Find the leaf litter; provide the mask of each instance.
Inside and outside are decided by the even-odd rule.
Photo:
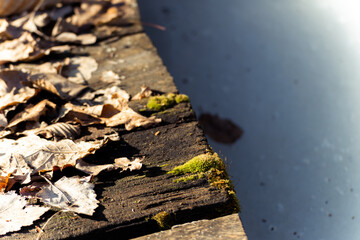
[[[78,56],[56,57],[45,62],[27,63],[38,60],[55,52],[63,54],[77,46],[97,44],[98,38],[92,33],[96,27],[100,28],[106,25],[110,28],[126,24],[125,16],[133,14],[125,9],[126,0],[89,1],[68,0],[64,1],[21,0],[5,13],[1,7],[10,6],[10,0],[0,4],[0,42],[0,236],[30,225],[52,207],[92,216],[99,204],[91,178],[104,171],[135,171],[141,169],[144,157],[130,159],[126,157],[119,157],[101,164],[87,161],[89,155],[95,156],[98,149],[104,149],[112,142],[118,142],[121,138],[114,127],[124,127],[128,132],[140,127],[146,128],[159,124],[162,120],[155,117],[145,117],[129,107],[130,94],[120,88],[121,76],[111,71],[103,71],[99,80],[108,83],[109,87],[103,89],[93,90],[87,85],[93,73],[98,70],[98,63],[90,56]],[[106,134],[99,138],[83,137],[92,126],[113,129],[111,134]],[[74,176],[60,178],[54,177],[58,172],[71,167],[84,173],[87,177]],[[143,86],[140,93],[133,97],[133,100],[149,97],[152,93],[149,87]],[[8,16],[25,11],[31,11],[26,14]],[[45,3],[51,3],[51,8],[46,8]]]

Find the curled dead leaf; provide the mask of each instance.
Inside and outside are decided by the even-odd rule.
[[[27,79],[28,74],[21,71],[15,70],[2,70],[0,73],[0,110],[3,110],[9,107],[17,105],[17,104],[27,102],[25,101],[36,94],[35,89],[27,87],[25,83]]]
[[[29,32],[23,32],[20,37],[12,40],[8,40],[0,43],[0,53],[1,51],[0,60],[0,64],[3,64],[9,62],[27,61],[31,61],[39,58],[45,55],[45,50],[38,47],[37,42]]]
[[[44,100],[35,105],[29,105],[21,112],[17,114],[12,118],[7,127],[8,128],[12,128],[22,122],[29,121],[39,122],[40,117],[48,114],[52,112],[55,112],[56,106],[57,105],[47,100]]]
[[[30,78],[33,87],[39,89],[48,91],[56,95],[65,100],[70,100],[76,98],[81,92],[87,88],[87,86],[85,86],[78,84],[72,82],[58,74],[46,73],[42,74],[39,74],[31,75]]]
[[[60,110],[60,113],[58,117],[55,121],[56,122],[78,123],[83,126],[87,126],[95,124],[99,124],[103,121],[98,117],[85,111],[84,112],[84,107],[74,105],[70,103],[66,103]]]
[[[144,98],[150,97],[152,93],[152,90],[148,87],[146,85],[142,85],[141,87],[141,91],[131,98],[131,100],[140,100]]]
[[[120,125],[125,124],[125,129],[129,131],[137,127],[142,127],[146,128],[159,124],[162,120],[153,116],[148,118],[141,115],[137,113],[132,109],[128,107],[122,109],[122,111],[115,115],[109,118],[104,119],[106,126],[110,127],[114,127]]]
[[[75,125],[66,123],[55,123],[37,131],[35,134],[40,135],[46,138],[47,139],[53,139],[51,138],[60,139],[74,139],[78,137],[80,135],[81,129],[79,125]]]
[[[41,0],[17,0],[16,2],[12,0],[1,0],[0,3],[0,17],[8,16],[13,14],[22,13],[22,12],[30,10],[36,6],[36,4]]]
[[[74,33],[70,32],[63,32],[61,33],[55,37],[55,40],[59,42],[69,43],[73,43],[85,45],[90,45],[96,43],[97,39],[95,35],[88,33],[89,34],[84,34],[78,35]]]

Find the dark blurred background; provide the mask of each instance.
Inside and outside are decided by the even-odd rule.
[[[144,28],[153,41],[180,91],[189,95],[197,115],[208,113],[215,117],[215,122],[228,121],[240,127],[244,132],[240,139],[231,144],[209,140],[210,144],[227,162],[242,208],[241,217],[249,239],[358,239],[360,234],[359,222],[360,142],[360,70],[359,66],[360,60],[360,2],[352,0],[301,0],[297,1],[279,0],[225,0],[138,0],[143,22],[162,25],[168,30],[162,31],[153,27]]]

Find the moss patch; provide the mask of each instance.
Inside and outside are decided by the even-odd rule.
[[[164,110],[174,106],[176,104],[184,102],[188,102],[191,100],[190,99],[187,95],[183,94],[175,94],[171,93],[166,95],[154,96],[150,97],[147,103],[147,109],[158,111],[164,111]]]
[[[226,170],[225,164],[224,164],[222,159],[218,155],[218,154],[211,151],[207,152],[209,153],[199,155],[193,158],[184,164],[180,166],[176,167],[167,174],[182,175],[188,174],[185,176],[174,180],[176,183],[185,181],[189,181],[199,179],[207,175],[210,185],[218,189],[224,190],[227,194],[229,198],[228,204],[221,209],[224,213],[224,214],[240,212],[240,207],[235,193],[234,186],[230,180]]]
[[[175,105],[176,103],[174,97],[173,97],[170,95],[162,95],[160,96],[154,96],[150,97],[147,104],[147,108],[152,110],[161,111],[171,107]]]
[[[176,183],[180,182],[184,182],[198,179],[203,178],[205,176],[204,173],[196,173],[198,174],[193,174],[188,176],[182,177],[174,180],[172,181]]]
[[[179,94],[175,96],[175,99],[176,103],[190,102],[190,99],[187,95],[183,94]]]
[[[160,229],[169,229],[174,224],[173,219],[173,218],[170,213],[166,212],[167,211],[164,211],[160,212],[151,218],[157,222]]]
[[[224,163],[223,162],[221,158],[215,152],[214,154],[210,153],[205,153],[207,154],[202,154],[195,157],[190,160],[184,164],[180,166],[176,167],[171,171],[168,172],[169,174],[180,175],[187,173],[204,173],[208,171],[213,168],[216,169],[225,169]]]

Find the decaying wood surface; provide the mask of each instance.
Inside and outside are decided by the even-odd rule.
[[[196,221],[174,226],[169,230],[163,231],[156,233],[144,236],[134,239],[135,240],[153,240],[157,239],[178,240],[188,239],[205,240],[211,239],[224,240],[246,240],[248,239],[244,231],[238,214],[229,215],[211,220],[202,220]]]
[[[142,170],[131,172],[111,172],[101,173],[95,177],[95,192],[100,203],[93,216],[76,215],[70,212],[59,212],[48,221],[41,239],[113,239],[125,239],[140,236],[160,230],[159,225],[153,218],[157,213],[166,212],[172,216],[170,225],[183,223],[203,219],[210,219],[232,213],[228,206],[231,200],[226,192],[210,185],[209,181],[205,178],[184,182],[174,182],[175,176],[166,173],[175,167],[185,163],[192,158],[209,150],[209,146],[202,130],[199,126],[190,103],[181,103],[164,112],[154,112],[155,116],[162,119],[161,125],[147,129],[137,129],[127,132],[124,127],[110,128],[106,127],[100,128],[90,127],[88,133],[82,137],[85,141],[88,138],[95,139],[109,133],[114,130],[120,134],[121,140],[108,145],[105,149],[101,149],[92,157],[94,161],[106,164],[109,158],[124,157],[145,157]],[[101,81],[104,71],[111,71],[117,74],[121,83],[121,87],[131,95],[136,95],[144,84],[156,92],[163,93],[172,93],[177,92],[176,86],[163,64],[150,40],[142,30],[136,0],[126,0],[127,7],[132,8],[134,13],[131,17],[132,24],[125,26],[115,26],[96,28],[94,32],[99,39],[104,39],[97,44],[89,46],[79,46],[71,50],[71,56],[89,56],[94,58],[99,65],[88,81],[89,86],[95,89],[103,89],[112,83]],[[35,226],[43,228],[46,222],[56,211],[50,211],[32,225],[28,227],[23,227],[21,231],[7,234],[3,239],[36,239],[38,233]],[[139,113],[150,116],[153,112],[142,112],[147,98],[129,102],[130,107]],[[49,55],[48,59],[67,57],[62,55]],[[221,224],[215,221],[211,224]],[[40,64],[35,62],[28,65]]]

